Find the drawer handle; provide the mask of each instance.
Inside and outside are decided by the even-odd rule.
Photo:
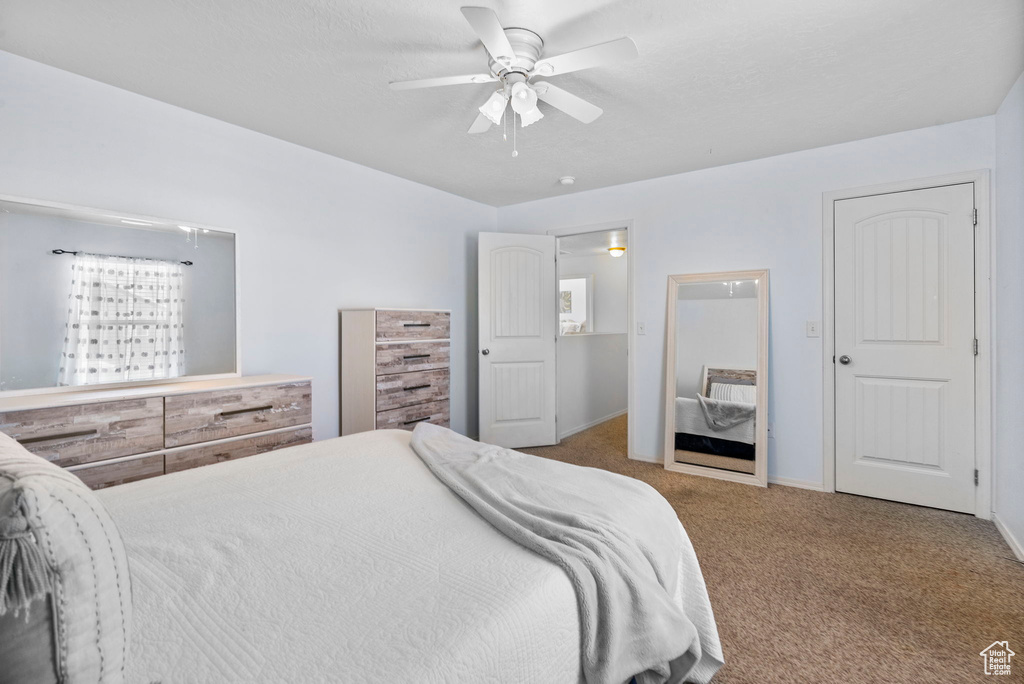
[[[404,422],[404,425],[408,425],[417,423],[430,420],[433,417],[431,416],[424,417]]]
[[[248,413],[263,411],[272,409],[273,405],[266,405],[257,407],[233,410],[229,411],[222,411],[220,415],[223,418]]]
[[[41,436],[18,440],[22,445],[78,437],[97,434],[97,430],[95,429],[65,433],[49,436]]]
[[[406,323],[405,322],[404,327],[430,327],[431,323]]]
[[[419,359],[428,358],[432,355],[428,354],[418,354],[416,355],[409,355],[403,356],[403,360],[415,360]]]
[[[424,385],[411,386],[402,388],[405,391],[411,391],[423,389],[431,387],[431,384],[422,384]]]

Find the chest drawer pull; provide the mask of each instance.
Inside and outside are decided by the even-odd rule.
[[[22,445],[78,437],[97,434],[99,432],[95,429],[93,429],[46,436],[35,437],[19,440]]]
[[[428,416],[424,417],[404,422],[405,425],[409,425],[425,421],[430,420],[431,416]]]
[[[414,360],[426,358],[430,358],[431,354],[419,354],[415,355],[406,355],[402,357],[405,360]]]
[[[414,327],[430,327],[431,323],[404,323],[403,326],[407,328]]]
[[[241,414],[269,410],[273,408],[272,404],[263,406],[227,411],[222,411],[219,415],[223,418]]]
[[[412,391],[429,388],[432,385],[428,384],[419,385],[406,387],[403,388],[404,391]]]

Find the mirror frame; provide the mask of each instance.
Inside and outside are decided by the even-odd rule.
[[[98,208],[4,194],[0,194],[0,201],[43,207],[105,217],[114,216],[125,219],[165,225],[188,225],[200,230],[204,229],[231,234],[234,238],[234,263],[235,359],[234,370],[226,373],[199,375],[191,375],[142,381],[75,386],[55,386],[9,390],[0,390],[0,398],[39,395],[72,393],[93,391],[120,390],[175,383],[241,377],[241,278],[239,236],[236,230],[180,219],[173,219],[116,210]]]
[[[767,487],[768,425],[767,426],[769,315],[769,269],[741,271],[669,275],[667,293],[665,388],[664,466],[666,470],[714,478],[763,487]],[[679,284],[758,279],[757,384],[757,405],[755,415],[755,466],[753,474],[743,473],[698,465],[675,462],[674,434],[676,371],[676,306]]]

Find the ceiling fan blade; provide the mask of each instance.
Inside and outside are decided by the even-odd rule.
[[[468,6],[460,8],[463,14],[479,38],[486,49],[495,60],[505,58],[510,60],[515,58],[515,53],[506,35],[496,14],[492,9],[483,7],[472,7]]]
[[[473,134],[485,132],[491,127],[491,122],[483,113],[479,114],[474,122],[469,129],[467,133]]]
[[[393,90],[404,90],[442,86],[464,84],[476,84],[497,81],[497,78],[489,74],[473,74],[469,75],[464,75],[391,82],[389,87]]]
[[[595,105],[573,94],[546,82],[538,82],[533,85],[539,99],[584,123],[590,123],[602,115],[603,110]]]
[[[538,61],[531,73],[538,76],[550,76],[563,74],[594,67],[601,66],[632,59],[638,56],[637,46],[628,36],[619,39],[548,58]]]

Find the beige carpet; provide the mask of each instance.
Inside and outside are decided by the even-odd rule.
[[[715,683],[926,682],[1024,681],[1024,571],[992,524],[970,516],[849,495],[821,493],[781,486],[765,489],[669,472],[660,465],[627,460],[624,416],[565,439],[561,445],[525,451],[561,461],[602,468],[634,477],[655,486],[673,505],[692,540],[705,575],[723,643],[726,663]],[[995,640],[1007,640],[1015,653],[1012,677],[985,677],[979,652]]]

